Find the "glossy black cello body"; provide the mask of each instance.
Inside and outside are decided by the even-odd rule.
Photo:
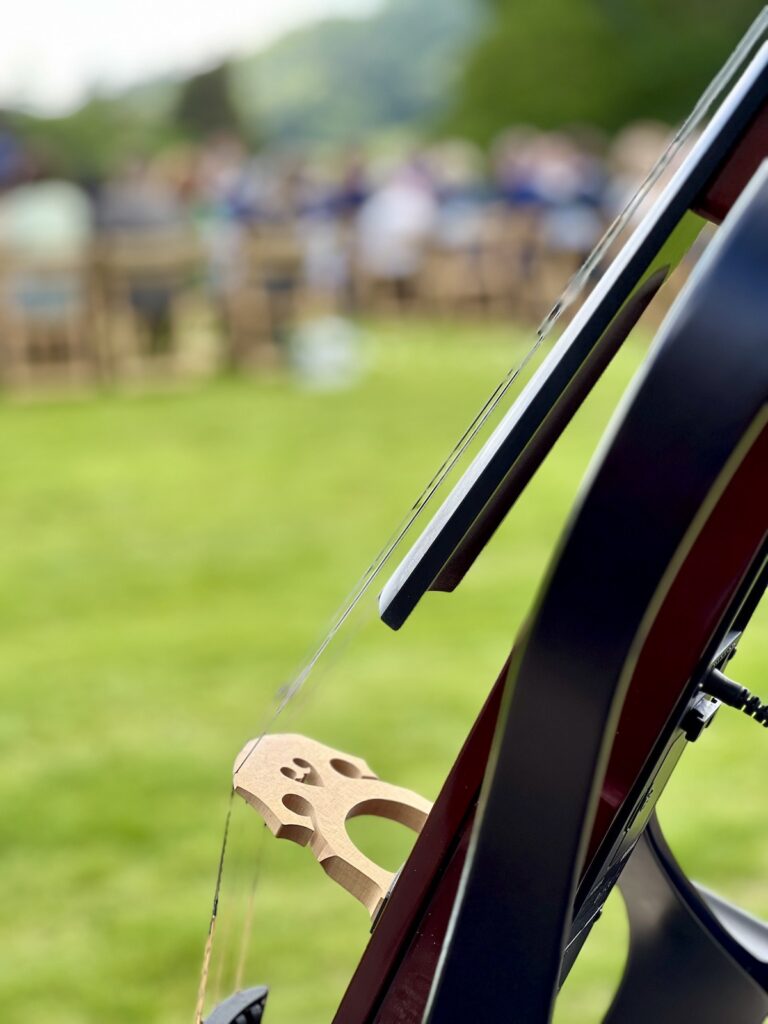
[[[757,55],[650,221],[621,257],[512,414],[490,441],[383,590],[383,620],[397,629],[428,589],[452,589],[461,579],[667,274],[663,247],[692,209],[724,224],[659,332],[654,348],[608,432],[529,619],[475,724],[373,929],[370,942],[335,1016],[335,1024],[452,1024],[464,1021],[548,1024],[558,989],[616,882],[625,887],[634,933],[626,978],[608,1018],[610,1024],[695,1019],[701,1024],[759,1024],[768,1013],[768,934],[758,923],[686,882],[674,864],[654,821],[653,808],[686,743],[698,738],[719,706],[708,692],[713,670],[728,663],[764,589],[768,516],[768,163],[768,52]],[[265,994],[259,992],[252,1011],[239,1006],[244,1021],[261,1019]]]

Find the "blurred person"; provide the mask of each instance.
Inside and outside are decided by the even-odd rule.
[[[226,222],[249,223],[264,216],[267,201],[265,197],[268,190],[263,166],[251,157],[241,139],[229,133],[222,133],[210,139],[201,149],[198,155],[196,174],[196,198],[198,205],[198,215],[205,219]]]
[[[229,296],[242,286],[244,279],[243,256],[243,228],[258,218],[263,207],[263,174],[258,164],[250,160],[241,140],[230,135],[219,135],[202,147],[198,154],[192,197],[192,213],[203,239],[207,256],[208,283],[217,302],[226,302]]]
[[[199,150],[196,145],[188,143],[180,143],[162,151],[152,161],[153,176],[159,181],[163,181],[168,189],[174,196],[187,217],[193,213],[197,194],[197,168],[199,157]]]
[[[340,172],[330,163],[317,161],[303,166],[302,187],[297,204],[297,227],[303,251],[303,268],[304,284],[311,295],[323,299],[328,307],[337,311],[350,305],[352,298],[352,278],[350,232],[349,225],[363,200],[365,169],[362,163],[350,162],[347,156]]]
[[[367,164],[362,150],[353,149],[346,152],[343,157],[341,173],[335,199],[335,210],[338,216],[345,220],[354,218],[369,195],[371,189]]]
[[[288,217],[297,219],[318,217],[324,219],[335,218],[339,215],[338,204],[339,186],[334,177],[332,169],[325,161],[302,159],[292,161],[287,168],[285,197]]]
[[[0,191],[17,183],[24,170],[25,156],[23,147],[17,135],[7,123],[0,111]]]
[[[473,144],[463,139],[449,139],[432,147],[426,154],[426,160],[430,170],[438,204],[436,235],[440,244],[453,249],[475,250],[481,243],[486,212],[485,208],[489,195],[482,151]]]
[[[0,261],[4,264],[5,301],[31,321],[51,325],[80,311],[86,303],[85,264],[92,238],[93,224],[91,204],[86,192],[77,185],[54,175],[41,158],[28,158],[18,183],[0,194]]]
[[[374,191],[360,208],[357,224],[357,248],[361,269],[374,284],[381,283],[393,290],[395,297],[400,304],[412,298],[417,276],[421,269],[426,246],[433,236],[437,221],[438,207],[431,185],[422,169],[410,163],[397,170]]]
[[[315,213],[302,219],[299,228],[299,235],[303,252],[303,275],[306,286],[311,292],[325,294],[338,306],[346,305],[349,294],[351,269],[349,248],[341,220],[327,213]]]
[[[519,126],[509,129],[493,142],[491,149],[491,164],[493,180],[496,196],[510,207],[518,208],[537,204],[539,200],[534,171],[530,158],[530,147],[538,134],[537,130],[529,126]]]
[[[198,218],[208,254],[209,282],[218,313],[222,317],[229,344],[229,364],[235,366],[267,358],[267,349],[284,357],[290,331],[295,321],[297,294],[300,286],[305,252],[299,216],[303,206],[311,210],[318,191],[302,160],[249,155],[240,139],[219,137],[206,147],[201,154],[198,184],[199,193]]]
[[[616,134],[609,149],[608,160],[610,175],[607,193],[607,204],[613,216],[618,214],[635,194],[671,141],[672,132],[669,126],[661,122],[647,120],[631,123]],[[657,196],[651,191],[634,215],[635,223],[641,219]]]
[[[602,207],[605,178],[600,161],[580,147],[570,135],[564,132],[553,132],[540,136],[532,148],[533,177],[542,209],[542,230],[544,243],[553,253],[562,254],[575,270],[591,251],[603,231]]]
[[[171,343],[173,298],[180,284],[179,247],[185,240],[189,222],[178,192],[161,161],[155,162],[137,158],[125,164],[119,173],[102,187],[98,200],[98,221],[106,242],[105,251],[109,276],[124,279],[131,307],[148,334],[151,352],[167,351]]]
[[[552,301],[583,262],[603,232],[606,177],[598,139],[581,127],[568,131],[538,132],[526,127],[507,132],[495,145],[493,151],[493,169],[499,195],[508,208],[507,227],[508,244],[516,243],[518,254],[516,259],[517,287],[513,281],[510,288],[516,293],[516,311],[534,321],[545,315]]]
[[[106,232],[146,233],[150,237],[152,233],[176,230],[185,224],[184,211],[177,191],[163,173],[160,164],[153,165],[148,160],[137,158],[125,164],[118,174],[102,187],[98,200],[98,217],[100,228]]]
[[[427,261],[421,284],[421,292],[430,309],[442,315],[450,315],[459,310],[487,308],[490,302],[488,279],[485,269],[488,256],[487,225],[489,217],[489,193],[484,154],[474,144],[462,139],[450,138],[432,145],[424,155],[437,200],[437,213],[432,242],[428,248]]]

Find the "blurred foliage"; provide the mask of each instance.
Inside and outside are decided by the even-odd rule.
[[[130,157],[154,153],[177,141],[181,136],[173,121],[158,112],[146,113],[133,107],[122,98],[94,98],[72,114],[51,119],[13,112],[6,115],[5,120],[19,135],[31,153],[35,162],[54,175],[84,180],[101,178],[111,173]]]
[[[230,132],[237,135],[242,134],[242,126],[238,111],[233,100],[230,82],[230,70],[228,64],[222,63],[189,78],[182,86],[175,110],[175,119],[180,129],[193,140],[202,140],[219,132]]]
[[[114,96],[95,96],[73,113],[58,117],[44,117],[13,111],[4,113],[3,121],[16,131],[29,148],[35,160],[52,173],[87,181],[107,177],[128,160],[137,157],[149,157],[175,145],[199,141],[219,132],[232,132],[244,136],[250,144],[256,141],[255,123],[244,126],[233,97],[231,85],[231,64],[224,62],[181,81],[162,79],[140,84]]]
[[[547,129],[575,122],[589,122],[611,131],[636,118],[655,118],[677,123],[689,112],[697,99],[757,15],[760,7],[751,0],[734,0],[727,4],[714,0],[562,0],[482,0],[490,15],[489,22],[467,60],[453,110],[445,126],[486,143],[509,124],[530,123]]]
[[[210,68],[185,80],[161,79],[134,87],[112,97],[95,97],[71,115],[49,118],[17,113],[7,114],[12,128],[61,173],[84,179],[106,176],[129,157],[148,156],[176,143],[197,141],[217,132],[239,132],[251,146],[264,143],[353,143],[403,126],[415,128],[435,123],[450,106],[466,46],[474,37],[480,11],[475,0],[391,0],[367,19],[333,18],[290,33],[262,52]]]
[[[463,54],[469,42],[475,38],[481,12],[476,0],[391,0],[368,19],[330,19],[290,33],[262,54],[240,60],[234,68],[235,88],[245,120],[255,115],[262,120],[265,136],[274,141],[356,141],[395,126],[424,126],[436,121],[449,107],[458,80]]]
[[[332,18],[289,33],[262,52],[237,58],[183,80],[165,79],[142,84],[111,97],[95,97],[69,116],[46,118],[11,113],[10,120],[24,139],[63,173],[82,178],[102,177],[130,157],[150,155],[174,143],[197,141],[219,131],[240,131],[249,144],[345,144],[381,138],[398,130],[462,134],[485,143],[510,124],[531,123],[545,128],[587,121],[611,132],[633,118],[650,117],[676,122],[685,115],[759,11],[751,0],[625,0],[536,0],[388,0],[367,19]]]

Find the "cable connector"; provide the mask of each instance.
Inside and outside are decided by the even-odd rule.
[[[711,668],[701,684],[703,691],[718,700],[722,703],[741,711],[768,729],[768,704],[764,704],[757,696],[751,694],[749,690],[728,677],[716,668]]]

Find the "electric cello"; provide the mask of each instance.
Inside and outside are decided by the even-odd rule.
[[[359,962],[334,1009],[300,999],[301,964],[278,979],[239,977],[235,990],[205,1016],[219,910],[218,885],[195,1020],[215,1024],[254,1024],[261,1020],[371,1024],[548,1023],[557,994],[616,885],[623,891],[630,923],[630,951],[622,982],[605,1019],[608,1024],[694,1020],[701,1024],[760,1024],[768,1014],[768,926],[689,881],[676,863],[657,824],[655,805],[687,744],[702,741],[724,702],[768,726],[768,708],[725,672],[765,590],[768,572],[768,18],[764,13],[711,86],[635,200],[613,226],[540,330],[530,359],[539,363],[513,402],[507,401],[516,373],[503,381],[389,545],[368,570],[319,649],[282,695],[273,719],[234,759],[233,801],[265,827],[273,863],[293,858],[298,927],[312,927],[312,903],[323,882],[317,864],[334,883],[340,922],[355,899],[368,912],[370,930],[358,927]],[[313,730],[312,687],[331,655],[366,604],[375,608],[377,633],[395,645],[401,628],[424,612],[434,593],[456,591],[648,305],[653,301],[708,222],[718,229],[677,298],[600,444],[527,619],[433,803],[395,779],[380,779],[363,750],[340,747]],[[363,853],[350,836],[349,822],[357,816],[385,817],[409,828],[416,838],[401,868],[393,873]],[[268,902],[258,918],[246,912],[244,929],[291,958],[282,923]],[[359,712],[365,704],[365,679],[345,673]],[[579,304],[543,358],[545,337]],[[632,216],[652,189],[657,198],[641,220]],[[335,971],[333,940],[317,952]],[[682,144],[699,137],[681,159]]]

